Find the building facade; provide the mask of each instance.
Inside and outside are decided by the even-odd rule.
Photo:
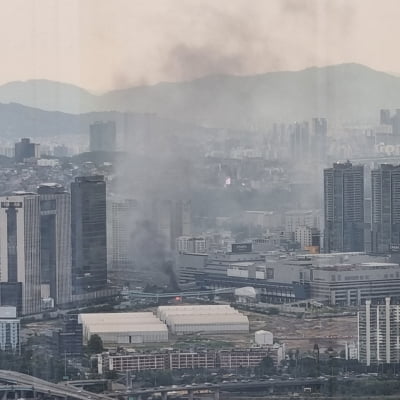
[[[368,262],[356,264],[343,264],[327,266],[323,266],[319,268],[312,269],[311,274],[311,297],[326,304],[342,306],[358,306],[362,304],[367,300],[371,300],[375,302],[383,301],[388,296],[392,296],[400,299],[400,268],[399,264],[391,263]]]
[[[15,195],[0,198],[0,297],[1,305],[16,307],[18,312],[23,315],[41,312],[40,251],[40,197],[34,193],[20,192]]]
[[[138,205],[137,201],[129,199],[125,199],[123,200],[111,200],[110,203],[108,224],[110,235],[108,239],[110,254],[110,270],[113,278],[118,280],[121,278],[128,280],[129,276],[132,272],[133,262],[132,258],[133,258],[131,246],[132,235],[135,230],[135,227],[138,216]]]
[[[38,187],[38,192],[40,200],[40,238],[41,266],[41,285],[49,285],[49,293],[56,305],[65,304],[71,302],[72,289],[71,282],[71,221],[70,194],[65,191],[64,187],[58,184],[43,184]]]
[[[152,202],[151,213],[150,219],[152,220],[158,232],[162,236],[164,248],[168,251],[175,251],[176,241],[178,237],[191,235],[191,200],[163,200],[157,199]]]
[[[72,248],[72,277],[73,293],[81,293],[94,291],[104,289],[107,284],[107,230],[106,207],[106,183],[103,176],[90,176],[88,177],[77,177],[71,185],[71,226]]]
[[[203,237],[180,236],[176,240],[176,251],[179,253],[203,253],[203,254],[207,252],[207,243],[205,238]]]
[[[24,162],[25,159],[34,158],[38,158],[40,157],[39,148],[39,144],[31,143],[29,138],[22,138],[21,141],[15,144],[15,150],[14,155],[16,163],[17,162]]]
[[[82,324],[78,320],[78,315],[70,315],[66,314],[64,318],[62,330],[57,332],[58,346],[58,351],[60,355],[64,355],[77,356],[82,355],[83,351],[83,331]]]
[[[358,358],[360,362],[368,366],[376,364],[385,364],[394,363],[398,364],[400,360],[400,305],[391,304],[391,300],[388,296],[382,304],[372,305],[370,300],[366,301],[365,305],[358,314]]]
[[[17,311],[15,307],[4,306],[6,307],[0,307],[0,347],[1,351],[8,352],[20,353],[20,321],[17,317]]]
[[[400,166],[396,166],[388,164],[383,164],[377,169],[371,171],[372,187],[372,230],[372,251],[376,253],[389,253],[394,249],[398,250],[400,247]]]
[[[253,368],[258,366],[265,357],[271,357],[276,366],[285,358],[285,344],[275,344],[270,346],[214,350],[173,351],[161,352],[148,352],[148,353],[132,351],[127,351],[119,353],[111,353],[107,352],[98,355],[98,372],[101,374],[112,370],[120,372],[131,371],[158,370],[212,369],[219,368],[229,370],[240,368]]]
[[[335,163],[332,168],[324,169],[324,252],[343,252],[364,251],[364,173],[363,166],[354,166],[349,162],[344,163]]]
[[[116,125],[114,121],[102,122],[98,121],[91,125],[90,126],[90,143],[89,147],[91,152],[102,151],[116,151]]]
[[[319,220],[318,213],[314,210],[292,210],[285,213],[285,232],[291,233],[295,233],[297,228],[303,226],[311,228],[319,226]]]

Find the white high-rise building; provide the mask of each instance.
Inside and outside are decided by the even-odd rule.
[[[400,363],[400,305],[390,304],[390,297],[385,297],[385,304],[372,305],[370,300],[367,300],[364,307],[358,313],[358,360],[368,366],[373,364],[396,363]]]
[[[7,306],[15,306],[22,315],[32,314],[40,312],[41,305],[40,266],[40,200],[38,194],[26,192],[16,192],[13,196],[0,197],[0,305]]]

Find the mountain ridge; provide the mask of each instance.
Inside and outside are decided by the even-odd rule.
[[[91,112],[111,111],[145,113],[154,113],[162,117],[170,118],[200,125],[227,128],[264,129],[274,122],[287,122],[320,116],[327,117],[333,124],[341,122],[371,122],[376,120],[380,108],[400,108],[400,78],[356,63],[346,63],[324,67],[311,67],[297,71],[277,71],[244,76],[217,74],[180,82],[162,82],[149,86],[139,86],[110,91],[100,95],[96,95],[74,85],[45,80],[23,81],[13,82],[0,86],[0,103],[12,102],[49,111],[59,111],[76,114]]]

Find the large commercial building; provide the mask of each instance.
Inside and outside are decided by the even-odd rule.
[[[70,196],[61,185],[53,183],[39,185],[38,192],[40,199],[40,247],[41,269],[41,284],[49,287],[48,292],[56,305],[63,304],[71,302],[72,289],[71,284],[71,221]]]
[[[18,312],[24,315],[37,313],[41,311],[40,252],[40,196],[34,193],[19,192],[14,195],[0,198],[0,299],[1,305],[12,306],[16,307]]]
[[[114,121],[102,122],[98,121],[91,125],[90,126],[90,152],[103,151],[116,151],[116,125]]]
[[[106,208],[106,183],[103,176],[90,176],[88,177],[77,177],[71,185],[71,225],[72,247],[72,275],[73,293],[82,293],[99,290],[105,288],[107,284],[107,231]]]
[[[324,170],[324,222],[325,226],[324,241],[324,252],[351,252],[364,250],[364,175],[363,166],[354,166],[349,162],[344,163],[336,163],[330,168]]]
[[[184,252],[176,254],[176,268],[177,268],[179,284],[183,287],[185,285],[196,285],[196,281],[198,281],[199,277],[203,276],[205,268],[208,258],[208,254],[204,253],[187,253]]]
[[[242,255],[243,259],[230,257],[205,259],[196,254],[183,254],[178,257],[180,267],[185,266],[179,271],[181,282],[188,284],[193,278],[199,288],[213,289],[251,287],[255,289],[258,301],[278,304],[295,302],[307,299],[315,299],[326,304],[346,306],[363,304],[366,299],[381,300],[390,295],[400,299],[400,266],[388,257],[379,255],[372,256],[362,252],[345,253],[290,255],[278,253],[265,254],[263,258],[251,260],[250,255]]]
[[[109,313],[79,314],[79,321],[83,327],[83,339],[85,343],[89,340],[91,335],[96,334],[102,338],[103,343],[110,344],[128,345],[133,344],[149,343],[168,342],[168,327],[162,322],[151,312],[138,312],[136,313]]]
[[[397,250],[400,248],[400,166],[396,166],[388,164],[382,164],[378,169],[371,171],[372,187],[372,251],[378,253],[389,253],[392,249]]]
[[[222,333],[241,333],[249,331],[249,323],[248,318],[236,310],[229,306],[208,305],[204,306],[200,305],[189,305],[187,306],[160,306],[157,310],[157,315],[161,320],[165,322],[172,333],[178,335],[197,333],[213,333],[217,334]]]
[[[328,266],[312,269],[311,292],[312,298],[328,304],[344,306],[359,305],[363,304],[366,300],[381,301],[387,296],[392,296],[400,299],[400,265],[395,263],[366,262],[357,264],[341,264]]]
[[[367,365],[391,363],[396,364],[400,363],[400,305],[391,304],[391,300],[388,296],[383,303],[376,305],[372,305],[371,301],[367,300],[364,306],[358,314],[358,357],[359,361]]]

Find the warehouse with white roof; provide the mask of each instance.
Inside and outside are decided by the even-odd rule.
[[[79,320],[82,324],[84,341],[86,344],[91,335],[95,334],[99,335],[105,344],[124,344],[124,345],[145,343],[168,342],[168,329],[165,323],[161,322],[152,312],[134,312],[132,313],[107,313],[79,314]]]
[[[165,322],[172,333],[178,335],[197,333],[212,334],[235,333],[245,333],[249,332],[249,322],[247,317],[228,305],[190,305],[186,306],[162,306],[158,307],[157,314],[161,321]]]

